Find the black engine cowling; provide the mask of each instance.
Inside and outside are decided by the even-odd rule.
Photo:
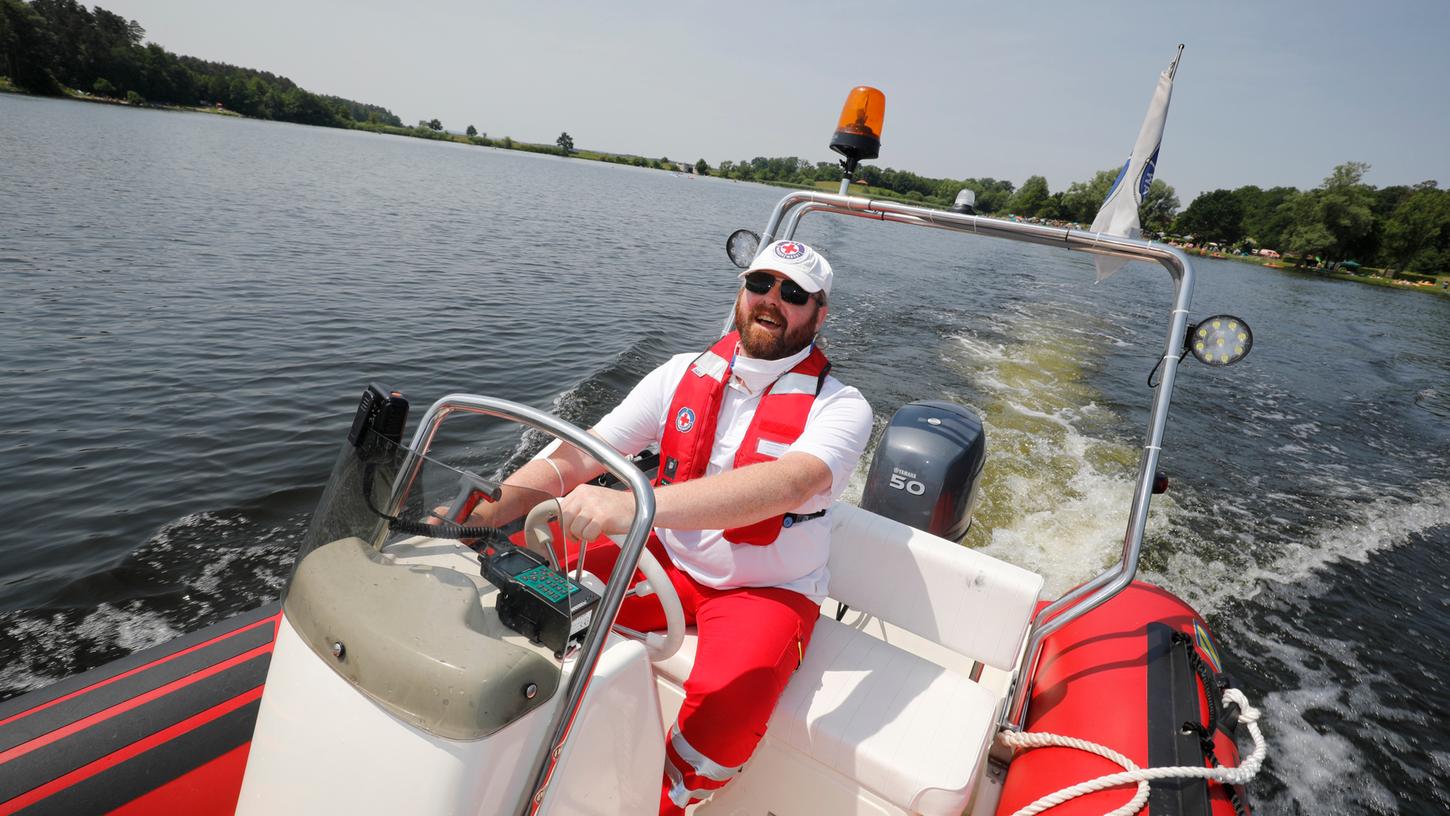
[[[972,411],[948,401],[926,400],[913,402],[895,411],[875,451],[860,504],[862,508],[952,541],[962,538],[968,530],[977,497],[977,485],[985,460],[985,432],[981,421]]]

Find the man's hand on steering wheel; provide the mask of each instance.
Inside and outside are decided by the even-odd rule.
[[[560,500],[562,511],[561,527],[569,537],[591,542],[602,535],[622,534],[628,531],[634,516],[635,502],[631,493],[592,485],[581,485]]]

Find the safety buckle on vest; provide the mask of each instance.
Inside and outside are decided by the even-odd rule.
[[[787,513],[783,515],[782,528],[791,528],[796,523],[823,517],[827,514],[827,510],[824,509],[813,513],[803,514]]]

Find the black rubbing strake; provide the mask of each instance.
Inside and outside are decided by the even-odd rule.
[[[0,790],[16,795],[35,788],[225,701],[236,697],[263,684],[271,655],[263,654],[105,720],[101,726],[83,730],[22,755],[0,766]]]
[[[271,642],[274,637],[274,626],[270,624],[255,624],[253,628],[238,632],[215,643],[86,692],[0,727],[0,751],[4,751],[140,695]],[[179,651],[187,646],[179,646],[172,651]],[[155,655],[154,660],[165,655]]]
[[[67,788],[18,812],[22,816],[83,816],[105,814],[193,770],[250,740],[261,701],[253,701],[191,731]]]

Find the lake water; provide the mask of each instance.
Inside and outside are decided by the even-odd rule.
[[[0,444],[0,697],[28,690],[276,598],[362,387],[375,378],[405,390],[419,407],[455,390],[507,397],[589,424],[670,353],[705,347],[717,332],[737,284],[722,243],[734,227],[760,229],[782,190],[625,167],[345,131],[0,95],[0,380],[8,407]],[[1259,813],[1420,813],[1450,810],[1450,750],[1443,742],[1450,702],[1450,300],[1200,259],[1194,316],[1235,311],[1257,330],[1253,355],[1230,370],[1183,365],[1162,458],[1174,487],[1154,502],[1142,574],[1194,603],[1217,629],[1235,678],[1264,710],[1271,755],[1251,794]],[[985,415],[990,455],[970,545],[1044,573],[1056,593],[1117,558],[1151,394],[1144,382],[1160,351],[1171,287],[1161,269],[1135,263],[1098,286],[1088,257],[886,224],[808,217],[799,236],[828,252],[838,273],[826,343],[840,377],[865,392],[880,423],[913,398],[956,399]]]

